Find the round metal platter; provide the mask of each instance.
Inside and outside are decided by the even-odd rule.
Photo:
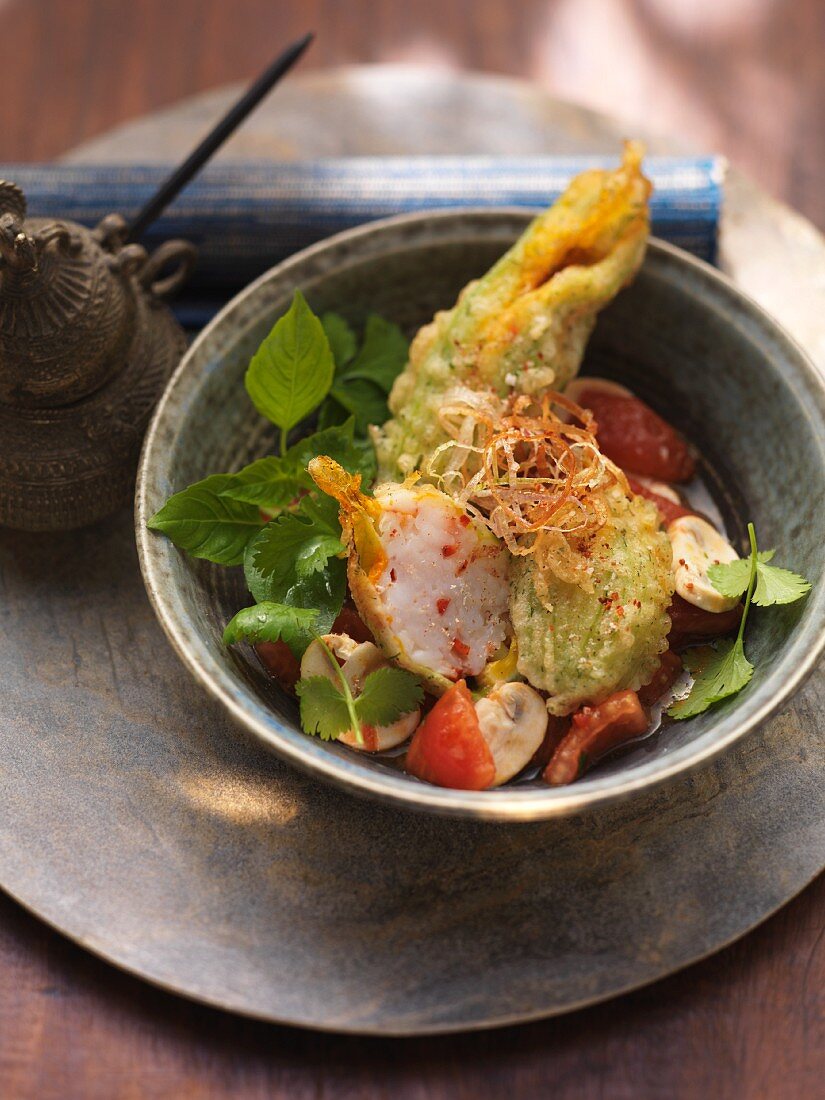
[[[188,677],[162,635],[142,588],[128,514],[89,530],[56,538],[0,531],[0,686],[0,882],[11,895],[69,936],[118,965],[181,994],[260,1018],[322,1029],[381,1034],[408,1034],[490,1027],[567,1011],[661,978],[740,937],[804,887],[825,865],[825,731],[816,727],[825,694],[821,674],[808,682],[787,711],[705,770],[647,796],[569,820],[533,825],[471,824],[392,810],[352,797],[298,774],[243,736]],[[288,84],[234,140],[227,156],[378,152],[602,150],[615,147],[619,126],[515,82],[383,67],[310,76]],[[735,175],[728,188],[723,235],[724,267],[755,297],[774,311],[822,363],[825,358],[813,340],[822,309],[825,248],[812,227]],[[84,159],[163,159],[179,152],[232,95],[230,88],[123,128],[80,151]],[[418,129],[390,124],[402,112]]]

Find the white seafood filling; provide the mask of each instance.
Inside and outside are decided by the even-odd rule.
[[[504,548],[483,526],[464,513],[462,507],[433,487],[384,485],[377,488],[374,497],[383,509],[376,528],[388,559],[374,587],[377,600],[374,609],[397,640],[401,653],[411,664],[431,669],[451,679],[478,674],[508,635],[508,557]]]

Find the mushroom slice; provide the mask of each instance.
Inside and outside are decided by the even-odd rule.
[[[364,681],[369,674],[389,664],[379,649],[371,642],[358,643],[346,635],[329,634],[313,641],[305,652],[301,662],[301,677],[323,676],[338,685],[338,676],[321,641],[326,645],[339,663],[340,669],[354,696],[358,696],[363,689]],[[409,738],[417,726],[420,718],[420,709],[416,708],[390,725],[381,727],[363,726],[364,742],[360,743],[352,729],[341,734],[338,740],[352,748],[362,751],[377,752],[395,748]]]
[[[642,475],[636,475],[635,480],[642,486],[658,496],[670,501],[680,506],[684,503],[678,492],[669,483]]]
[[[709,578],[708,569],[713,565],[738,560],[738,555],[728,541],[709,523],[697,515],[685,515],[677,518],[668,525],[667,532],[672,548],[676,591],[683,599],[697,607],[710,612],[719,613],[731,610],[739,603],[739,597],[727,597],[718,592]]]
[[[333,654],[342,668],[358,647],[358,643],[347,635],[333,633],[322,636],[321,641],[315,638],[305,651],[300,663],[301,678],[308,678],[318,676],[323,676],[337,683],[337,678],[330,664],[329,657],[321,642],[323,642]]]
[[[522,682],[503,683],[476,703],[475,707],[481,732],[490,749],[495,765],[495,776],[492,786],[502,785],[523,770],[543,741],[548,721],[548,713],[543,699],[533,688]]]

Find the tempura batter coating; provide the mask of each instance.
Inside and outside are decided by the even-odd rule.
[[[408,366],[395,382],[389,403],[395,418],[374,432],[381,479],[395,480],[420,467],[432,450],[447,438],[438,417],[451,389],[458,385],[503,396],[511,392],[533,394],[550,387],[562,389],[577,371],[598,312],[633,278],[643,260],[649,228],[648,198],[651,186],[641,172],[641,147],[628,142],[621,167],[614,171],[592,170],[577,176],[556,203],[533,221],[524,234],[482,279],[465,287],[454,309],[438,314],[431,324],[421,329],[411,347]]]
[[[511,618],[518,645],[518,670],[532,685],[550,693],[547,704],[550,714],[566,715],[585,703],[594,705],[621,688],[635,690],[647,683],[657,668],[670,625],[667,611],[674,590],[670,542],[660,527],[655,507],[640,497],[628,497],[618,485],[608,492],[610,518],[595,534],[580,540],[572,534],[560,548],[558,573],[544,570],[539,574],[533,557],[514,557],[511,563]]]

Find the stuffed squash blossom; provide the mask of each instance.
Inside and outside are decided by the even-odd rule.
[[[395,417],[374,432],[380,480],[393,480],[418,470],[431,452],[448,438],[439,414],[456,386],[501,397],[511,393],[537,394],[549,387],[562,391],[577,371],[597,314],[635,275],[643,259],[649,230],[649,183],[641,173],[641,145],[628,142],[622,164],[616,171],[590,170],[576,177],[555,204],[533,221],[522,236],[485,276],[465,288],[454,307],[420,330],[411,347],[409,364],[395,382],[388,404]]]
[[[511,653],[520,676],[547,694],[547,710],[560,716],[619,690],[643,686],[657,669],[670,624],[667,611],[673,592],[672,553],[653,506],[632,494],[621,472],[601,456],[587,424],[575,424],[580,411],[558,411],[556,394],[575,376],[598,312],[633,278],[643,259],[648,232],[648,183],[641,173],[639,146],[629,143],[619,170],[582,173],[553,207],[538,218],[487,275],[465,289],[455,307],[421,330],[412,345],[409,364],[396,382],[389,404],[396,417],[374,434],[382,479],[397,482],[416,470],[433,480],[503,541],[510,552],[509,607],[512,635]]]
[[[532,684],[548,693],[547,706],[551,714],[564,715],[586,703],[595,705],[615,691],[627,688],[636,690],[648,682],[657,668],[671,622],[666,612],[673,593],[671,544],[660,526],[655,506],[640,497],[629,497],[617,486],[606,494],[610,515],[596,533],[579,541],[571,538],[574,567],[568,578],[550,570],[540,573],[531,557],[512,558],[510,615],[518,647],[518,672]]]

